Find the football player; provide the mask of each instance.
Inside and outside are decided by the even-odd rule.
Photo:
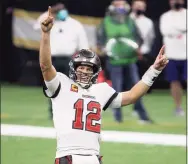
[[[53,107],[53,116],[54,126],[56,130],[57,139],[56,164],[97,164],[101,163],[100,150],[101,112],[109,107],[116,108],[134,103],[139,98],[145,94],[158,76],[168,63],[168,60],[164,54],[164,45],[161,50],[155,62],[143,76],[141,81],[136,84],[131,90],[122,93],[118,93],[106,83],[96,83],[98,75],[101,69],[100,61],[97,55],[92,51],[84,49],[79,51],[71,57],[72,59],[69,64],[70,66],[70,73],[69,77],[56,71],[52,64],[50,48],[50,31],[53,25],[53,19],[51,11],[51,7],[48,8],[48,17],[41,23],[42,35],[40,46],[40,65],[45,83],[44,92],[46,96],[51,98]]]

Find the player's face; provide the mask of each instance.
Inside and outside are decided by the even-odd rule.
[[[77,82],[82,82],[80,83],[88,84],[89,83],[91,78],[93,74],[93,68],[89,66],[78,66],[76,70],[77,80]]]

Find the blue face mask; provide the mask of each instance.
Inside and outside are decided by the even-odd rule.
[[[126,8],[116,8],[114,9],[117,14],[123,14],[121,15],[126,14],[129,13],[124,9]]]
[[[68,16],[68,11],[64,9],[65,10],[61,10],[57,13],[56,18],[60,20],[65,21]]]

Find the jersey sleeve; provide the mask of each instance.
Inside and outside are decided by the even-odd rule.
[[[44,80],[43,91],[45,96],[49,98],[56,98],[58,95],[61,89],[62,85],[64,86],[67,82],[68,81],[68,77],[65,75],[61,73],[57,72],[57,75],[50,81],[49,82],[45,81]]]
[[[107,108],[111,107],[112,108],[117,108],[121,107],[122,98],[122,94],[117,92],[111,87],[106,83],[104,83],[104,87],[103,91],[105,94],[106,97],[107,95],[107,99],[103,108],[104,112]]]

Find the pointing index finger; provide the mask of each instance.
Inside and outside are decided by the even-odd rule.
[[[164,55],[165,51],[165,46],[164,44],[160,50],[159,55],[160,58]]]
[[[159,53],[161,56],[164,55],[165,49],[165,45],[163,45],[162,48],[161,48]]]
[[[51,6],[49,6],[48,9],[48,16],[52,16],[51,10]]]

